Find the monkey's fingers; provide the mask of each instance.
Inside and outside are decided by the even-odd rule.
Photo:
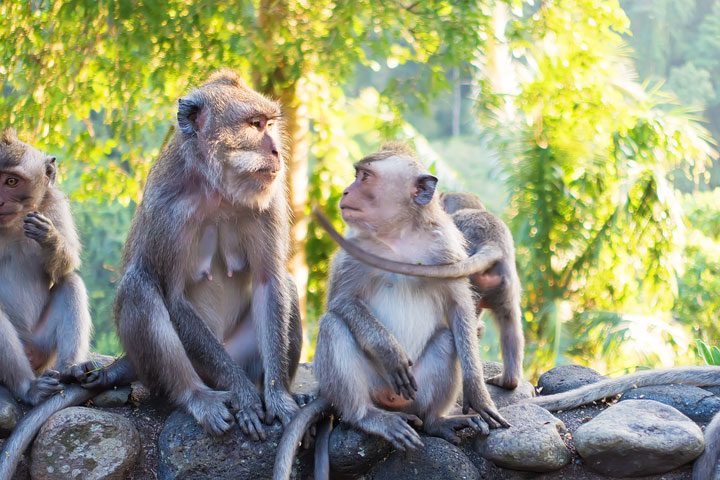
[[[489,425],[479,416],[475,416],[470,419],[471,424],[470,427],[471,428],[479,433],[483,436],[489,435],[490,431]]]
[[[236,413],[236,419],[239,427],[243,433],[251,437],[255,441],[262,441],[266,440],[266,435],[264,429],[261,424],[260,419],[256,412],[249,409]]]
[[[52,224],[50,220],[46,217],[36,212],[34,212],[27,215],[23,220],[27,223],[31,223],[40,227],[49,228]]]
[[[53,378],[59,382],[60,377],[61,375],[59,371],[52,369],[47,369],[42,373],[41,377]]]
[[[408,449],[412,450],[423,447],[424,445],[418,433],[407,424],[404,424],[404,428],[395,429],[391,433],[391,443],[397,448],[403,451]]]
[[[402,370],[401,370],[393,374],[394,387],[395,391],[398,395],[403,397],[409,400],[415,400],[415,392],[411,388],[409,380],[403,378]]]

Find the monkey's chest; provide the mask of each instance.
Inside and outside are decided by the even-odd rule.
[[[250,295],[250,278],[246,255],[242,248],[237,234],[230,224],[211,224],[203,227],[196,238],[190,253],[189,266],[186,282],[186,293],[198,313],[220,339],[234,328],[249,305]]]
[[[40,250],[32,244],[26,242],[21,245],[4,245],[0,255],[0,308],[17,328],[26,327],[30,329],[37,323],[49,297],[50,285],[50,280],[44,269]]]
[[[426,344],[439,327],[447,323],[447,314],[441,292],[432,283],[417,279],[405,280],[403,276],[397,275],[388,275],[386,279],[378,284],[375,290],[367,300],[368,305],[375,316],[394,336],[403,347],[411,359],[417,360],[423,351]]]

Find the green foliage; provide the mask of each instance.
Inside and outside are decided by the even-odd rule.
[[[710,346],[701,340],[696,340],[696,342],[698,353],[707,365],[716,366],[720,366],[720,348],[717,346]]]
[[[553,363],[561,351],[581,352],[585,358],[608,353],[610,346],[619,346],[623,337],[602,337],[610,333],[601,326],[615,325],[616,333],[629,318],[638,323],[637,311],[650,323],[666,319],[677,293],[676,280],[682,236],[681,208],[668,178],[677,166],[703,171],[713,153],[708,144],[709,135],[688,113],[667,108],[670,99],[658,90],[636,83],[621,36],[629,22],[615,1],[565,0],[543,5],[540,9],[515,20],[510,33],[514,53],[523,53],[523,79],[515,103],[519,114],[516,120],[499,130],[520,132],[506,142],[522,145],[518,155],[507,159],[507,172],[511,195],[509,215],[517,246],[518,264],[533,266],[521,271],[525,293],[526,334],[537,370]],[[672,325],[658,329],[659,333],[672,330]],[[616,354],[617,363],[625,360]],[[568,325],[570,335],[563,335]]]

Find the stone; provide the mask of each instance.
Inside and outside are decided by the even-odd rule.
[[[535,394],[535,389],[533,385],[524,379],[517,388],[512,390],[508,390],[497,386],[486,383],[486,386],[495,404],[499,408],[512,404],[519,403],[527,399],[532,398]],[[498,362],[483,362],[483,374],[486,381],[491,378],[502,373],[502,364]],[[460,405],[462,405],[462,392],[457,402]]]
[[[353,477],[365,474],[374,466],[389,456],[393,450],[390,443],[378,436],[365,433],[349,427],[341,422],[333,430],[330,436],[329,443],[330,466],[333,474]]]
[[[626,400],[610,407],[576,430],[574,437],[575,447],[589,468],[610,476],[623,477],[656,474],[668,472],[694,460],[704,451],[704,443],[702,431],[694,422],[673,407],[651,400]]]
[[[486,438],[477,437],[475,449],[486,459],[501,467],[517,470],[536,472],[547,472],[559,469],[571,462],[572,455],[567,448],[561,435],[567,433],[564,424],[545,409],[531,404],[518,404],[501,408],[500,412],[512,427],[492,430]]]
[[[594,383],[607,378],[591,368],[579,365],[565,365],[556,367],[541,375],[538,381],[538,389],[540,395],[550,395],[575,389],[582,386]]]
[[[291,389],[294,394],[316,396],[319,389],[318,383],[314,375],[313,369],[311,364],[300,364],[296,373]]]
[[[367,479],[378,480],[442,479],[447,480],[473,480],[481,478],[477,469],[466,455],[457,447],[442,439],[433,437],[422,437],[424,446],[414,451],[406,452],[396,451],[385,461],[376,466],[368,475]]]
[[[132,391],[131,386],[126,386],[124,387],[116,387],[112,389],[104,391],[92,399],[92,402],[95,406],[103,408],[113,408],[123,406],[129,402]]]
[[[265,426],[266,441],[256,442],[242,434],[237,427],[233,427],[228,433],[219,438],[215,438],[204,432],[194,418],[178,409],[169,416],[160,434],[158,445],[159,451],[159,459],[158,480],[180,479],[198,479],[205,478],[217,480],[252,478],[262,479],[271,478],[275,457],[275,453],[283,431],[281,424],[276,421],[273,425]],[[294,464],[301,469],[306,463],[302,458],[313,451],[299,449],[299,458]]]
[[[0,437],[5,437],[11,432],[22,415],[20,407],[13,397],[13,395],[4,387],[0,385]]]
[[[720,386],[705,386],[707,387],[702,387],[703,389],[712,393],[715,395],[720,397]]]
[[[94,480],[121,480],[126,478],[129,471],[133,468],[140,453],[140,442],[139,433],[131,421],[119,415],[83,407],[72,407],[60,411],[52,416],[43,426],[32,447],[30,472],[32,480],[66,480],[71,479]]]
[[[672,406],[691,419],[697,422],[705,423],[710,421],[715,414],[720,411],[720,398],[708,391],[691,385],[659,385],[638,388],[626,391],[621,397],[620,401],[639,399],[654,400],[664,404]]]

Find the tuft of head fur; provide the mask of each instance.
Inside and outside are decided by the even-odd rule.
[[[204,85],[216,84],[229,86],[239,88],[249,88],[248,86],[236,71],[228,68],[222,68],[213,72],[205,83]]]
[[[420,162],[417,160],[416,153],[412,147],[405,143],[400,141],[388,141],[382,145],[380,149],[376,152],[366,156],[356,163],[359,165],[366,164],[371,162],[383,160],[397,156],[406,157],[413,160],[418,166],[421,166]]]
[[[14,142],[18,141],[17,135],[15,130],[13,128],[9,127],[5,129],[4,129],[1,136],[0,137],[0,141],[5,144],[10,144]]]

